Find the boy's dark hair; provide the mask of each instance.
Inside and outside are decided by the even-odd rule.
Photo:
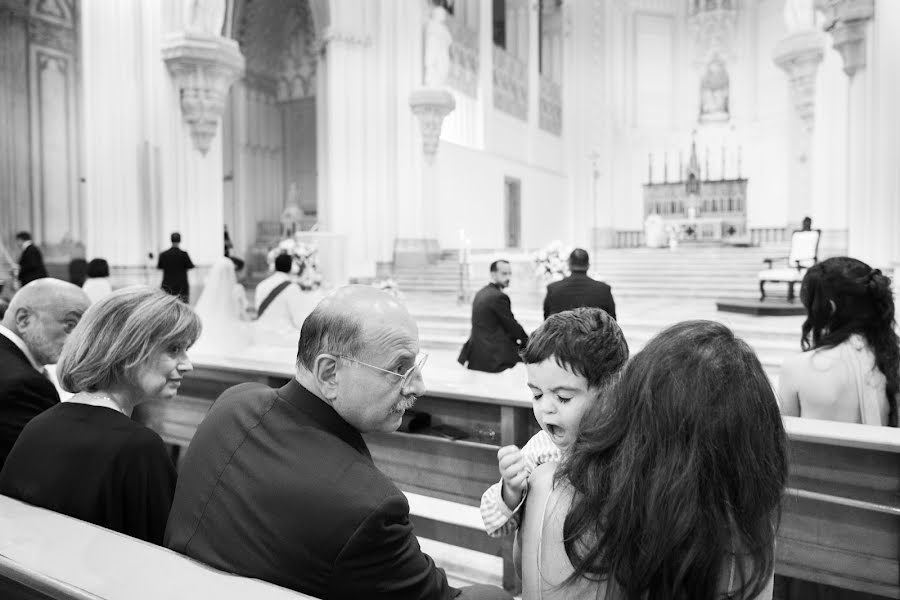
[[[522,354],[524,364],[540,363],[552,357],[559,366],[585,378],[591,388],[599,389],[609,384],[628,360],[629,349],[621,329],[613,318],[600,308],[578,308],[552,315],[545,320],[531,336]]]
[[[94,258],[88,264],[86,273],[88,277],[94,278],[109,277],[109,266],[107,260],[100,258]]]
[[[507,260],[501,259],[497,260],[496,260],[491,263],[489,269],[491,273],[497,272],[499,264],[503,263],[504,264],[509,264]]]
[[[289,273],[291,270],[293,264],[293,260],[290,255],[286,254],[281,254],[275,257],[274,266],[275,270],[279,272]]]
[[[170,236],[170,240],[173,244],[182,242],[181,241],[181,237],[180,233],[176,232],[172,232]]]
[[[21,231],[16,233],[15,238],[17,240],[24,241],[28,241],[32,240],[32,237],[29,232],[25,231]]]

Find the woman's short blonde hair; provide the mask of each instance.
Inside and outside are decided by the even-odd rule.
[[[58,375],[62,388],[73,393],[106,390],[123,385],[133,385],[137,368],[146,363],[155,352],[174,346],[190,347],[199,336],[202,327],[199,318],[188,305],[158,289],[142,286],[133,286],[116,291],[92,305],[85,313],[66,341],[57,366]]]

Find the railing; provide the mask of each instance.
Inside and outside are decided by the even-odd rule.
[[[474,98],[477,94],[479,69],[480,69],[478,32],[464,25],[450,16],[445,22],[452,35],[452,42],[450,48],[450,67],[448,77],[448,84],[455,89]]]
[[[499,47],[493,46],[493,71],[494,107],[522,120],[527,120],[528,94],[528,80],[525,62],[516,57]]]
[[[616,248],[628,248],[643,247],[645,244],[644,233],[641,229],[636,231],[615,231],[615,237],[614,244]]]
[[[560,85],[545,75],[540,75],[540,82],[539,115],[539,125],[542,130],[552,133],[558,136],[562,134],[562,108],[561,89]]]
[[[750,238],[751,244],[755,246],[777,243],[786,243],[790,241],[791,236],[793,229],[786,227],[770,227],[768,228],[749,228]]]

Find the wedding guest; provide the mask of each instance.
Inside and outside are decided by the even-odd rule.
[[[314,307],[305,302],[300,287],[289,277],[294,262],[289,254],[279,254],[274,261],[274,272],[258,284],[255,291],[255,298],[257,313],[257,328],[259,337],[263,338],[267,335],[276,335],[280,332],[288,332],[292,337],[292,341],[296,341],[296,333],[300,331],[302,324]]]
[[[112,289],[109,279],[109,266],[106,260],[99,258],[95,258],[88,263],[86,272],[87,278],[83,284],[82,288],[88,296],[93,304],[110,294]]]
[[[571,274],[563,280],[551,283],[547,287],[544,303],[544,318],[547,319],[550,315],[580,307],[596,307],[604,310],[614,319],[616,318],[615,303],[612,295],[610,286],[603,282],[595,280],[587,275],[590,265],[589,256],[586,250],[577,247],[569,254],[568,265]]]
[[[31,234],[25,231],[21,231],[16,234],[15,239],[21,250],[21,254],[18,263],[18,279],[21,287],[37,279],[47,277],[48,274],[46,270],[41,252],[37,246],[33,244]]]
[[[511,302],[504,289],[509,286],[511,275],[510,262],[502,260],[492,262],[490,268],[491,282],[477,292],[473,300],[470,338],[465,342],[457,361],[471,370],[491,372],[500,372],[513,367],[520,361],[519,352],[528,343],[528,336],[511,311]]]
[[[59,403],[59,396],[45,369],[45,365],[56,363],[67,339],[89,305],[89,300],[82,290],[73,284],[52,278],[41,278],[24,286],[13,297],[0,323],[0,468],[2,468],[9,452],[22,430],[31,419]]]
[[[217,399],[196,432],[185,457],[165,538],[167,547],[222,570],[270,582],[317,597],[339,600],[486,598],[511,599],[503,590],[485,585],[453,590],[444,573],[420,548],[409,519],[409,505],[404,494],[373,462],[363,434],[396,431],[405,413],[425,391],[417,326],[404,307],[388,294],[362,285],[342,287],[324,299],[304,322],[299,338],[295,378],[278,390],[252,382],[229,388]]]
[[[787,475],[786,438],[774,393],[761,364],[749,346],[721,324],[709,321],[691,321],[676,324],[654,337],[627,365],[604,403],[593,405],[571,450],[557,469],[552,462],[540,466],[532,473],[520,535],[524,600],[611,598],[697,598],[772,599],[775,541],[781,498]]]
[[[846,256],[828,259],[809,268],[802,282],[800,296],[808,315],[802,326],[802,353],[788,358],[783,363],[779,378],[779,389],[783,414],[818,419],[898,427],[897,396],[900,385],[900,345],[895,329],[894,301],[890,278],[860,261]]]
[[[177,232],[173,232],[170,236],[172,247],[160,253],[156,267],[164,272],[161,287],[164,291],[179,298],[186,304],[189,300],[189,283],[186,271],[195,268],[188,253],[180,249],[181,235]]]
[[[86,274],[88,263],[84,258],[75,258],[70,261],[68,267],[69,281],[77,286],[82,287],[86,280]]]
[[[22,432],[0,473],[0,493],[154,543],[161,543],[175,488],[176,473],[164,443],[155,432],[131,419],[133,407],[148,400],[171,400],[177,393],[184,374],[193,368],[185,352],[200,333],[200,322],[189,306],[166,293],[142,285],[118,290],[90,307],[65,345],[57,369],[62,386],[75,394],[69,401],[57,405],[31,420]]]

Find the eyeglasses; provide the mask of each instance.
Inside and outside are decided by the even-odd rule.
[[[428,358],[428,354],[423,352],[418,355],[415,364],[403,373],[399,373],[391,370],[384,369],[349,356],[339,355],[340,358],[374,369],[381,372],[390,374],[399,377],[400,387],[405,389],[414,374],[421,371]]]

